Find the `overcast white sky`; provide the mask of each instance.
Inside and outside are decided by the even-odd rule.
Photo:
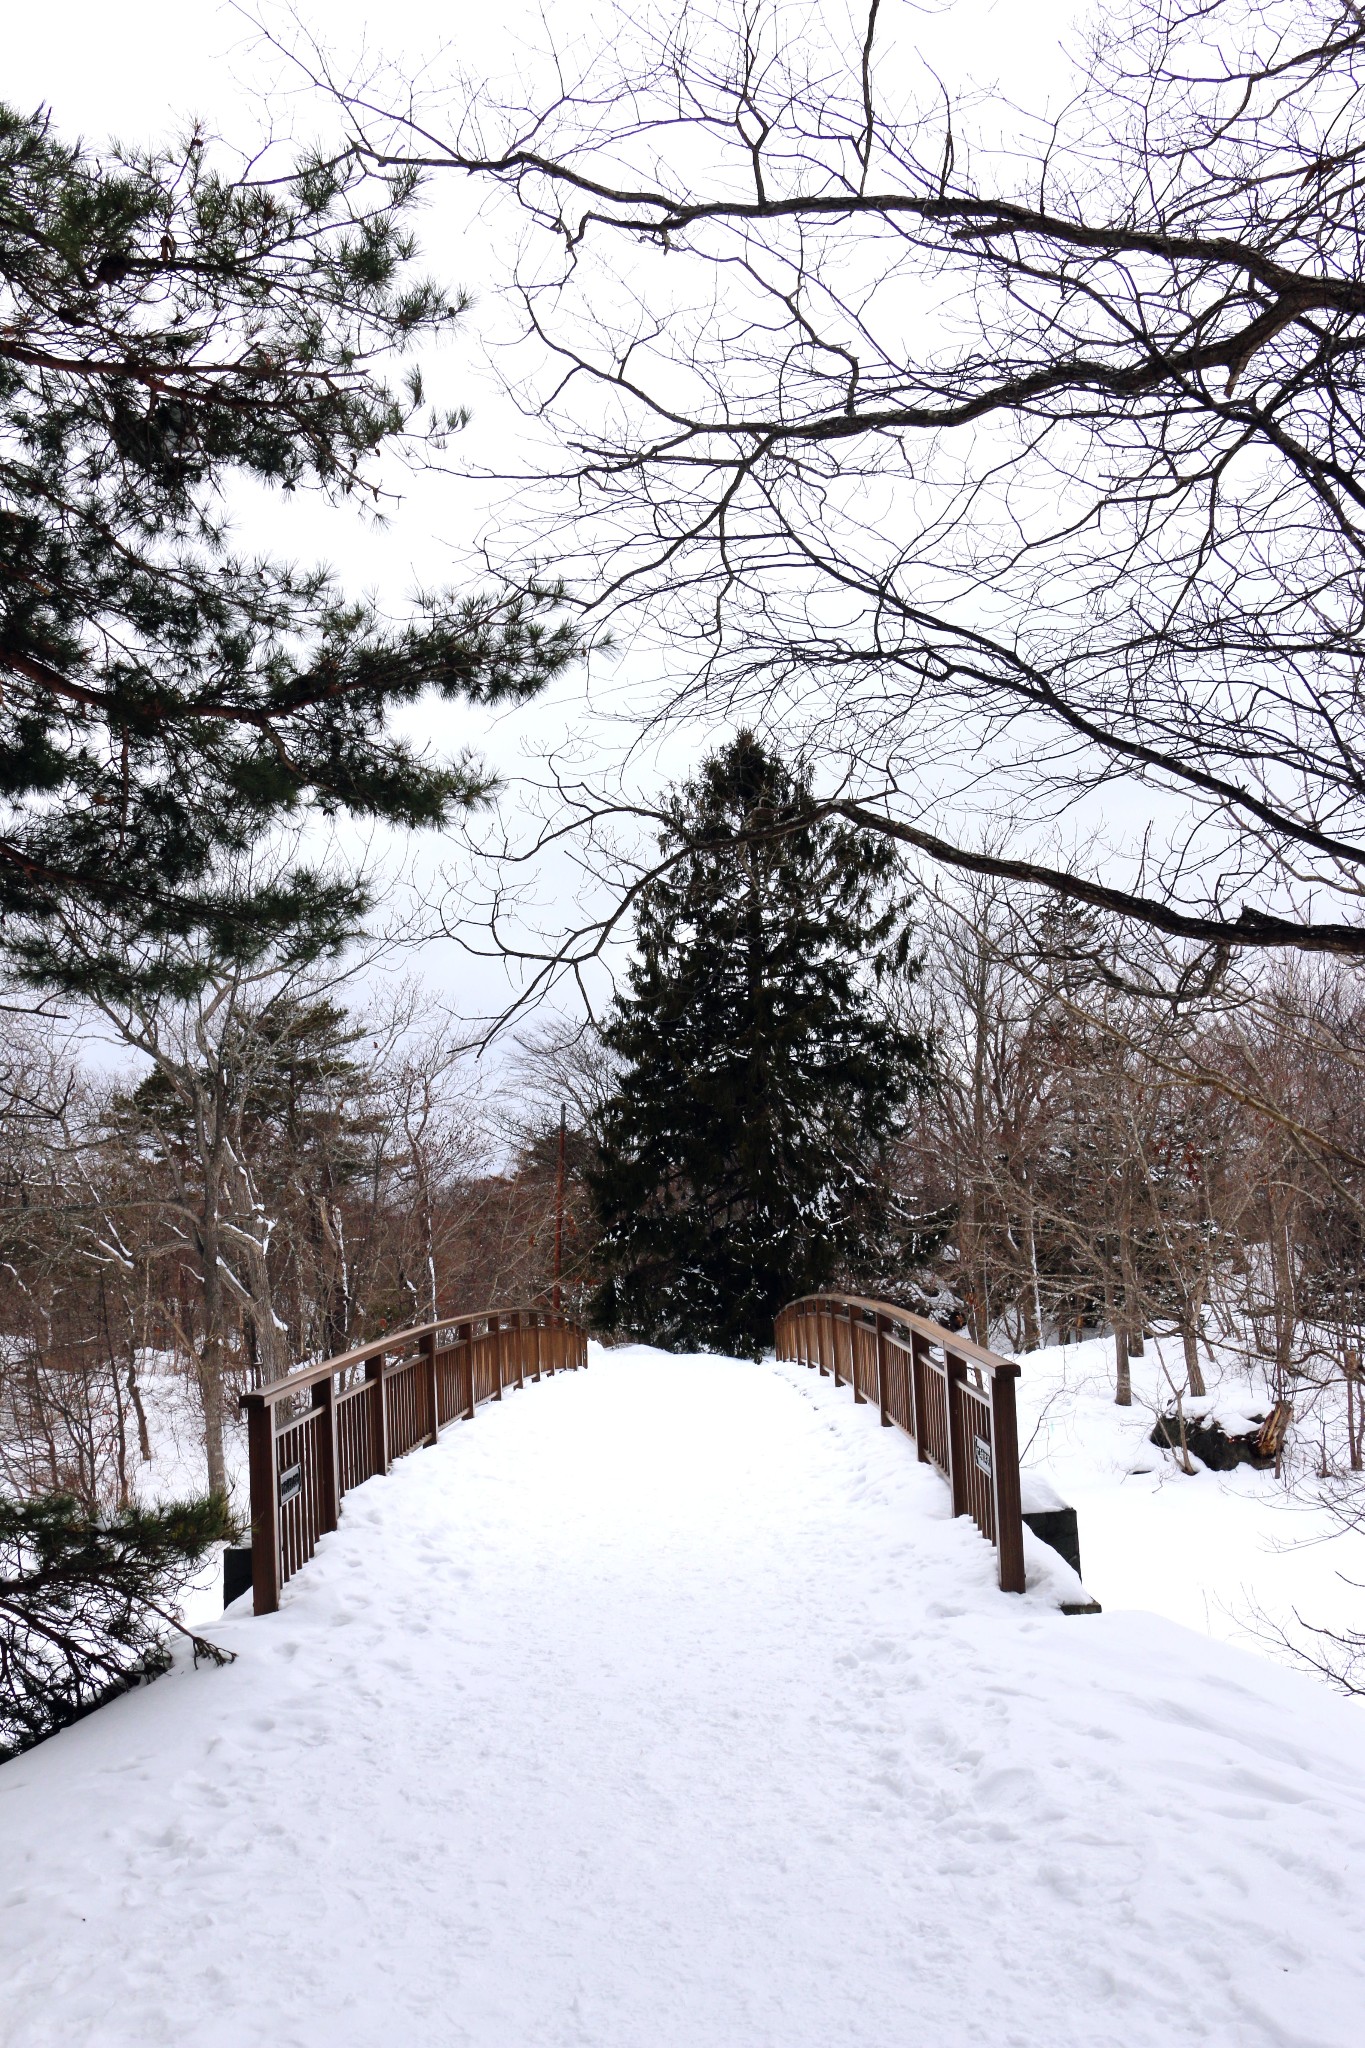
[[[313,136],[328,125],[325,106],[280,89],[280,69],[261,46],[245,11],[215,0],[63,0],[43,6],[10,4],[6,12],[0,95],[22,106],[49,105],[63,133],[152,144],[200,119],[233,145],[250,148],[264,129]],[[382,535],[304,498],[250,511],[253,540],[301,557],[322,557],[359,585],[400,595],[416,581],[447,581],[463,567],[490,510],[490,490],[466,477],[417,479]],[[292,13],[335,52],[344,70],[382,55],[433,81],[456,69],[497,78],[533,69],[548,40],[539,6],[508,0],[491,7],[458,0],[387,0],[382,7],[346,0],[299,0]],[[953,0],[929,8],[893,0],[882,16],[900,19],[947,82],[1001,83],[1012,97],[1036,107],[1058,88],[1058,42],[1079,11],[1069,0]],[[481,340],[496,324],[497,255],[472,213],[470,190],[450,178],[433,186],[423,230],[430,265],[481,296],[462,341],[436,366],[444,396],[473,405],[476,422],[458,451],[469,466],[505,453],[520,424],[481,359]],[[619,710],[631,677],[627,664],[582,674],[533,710],[489,721],[447,711],[425,721],[438,744],[473,740],[509,778],[509,812],[519,803],[514,777],[540,752],[577,726],[590,736],[596,710]],[[471,1016],[497,1005],[507,984],[500,971],[472,966],[449,944],[425,948],[418,966],[435,991]],[[557,41],[591,35],[602,13],[585,0],[560,0],[548,11]],[[422,870],[432,875],[449,852],[429,843],[416,851]],[[290,10],[259,0],[254,12],[287,31]],[[687,765],[674,751],[659,767],[669,777]]]

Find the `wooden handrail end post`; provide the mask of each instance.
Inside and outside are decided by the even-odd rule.
[[[274,1418],[272,1405],[256,1393],[243,1396],[248,1422],[248,1453],[252,1516],[251,1539],[252,1559],[253,1611],[258,1616],[278,1611],[281,1579],[280,1564],[278,1487],[275,1466]]]
[[[1018,1367],[995,1370],[990,1376],[993,1501],[1001,1591],[1022,1593],[1026,1590],[1015,1383]]]

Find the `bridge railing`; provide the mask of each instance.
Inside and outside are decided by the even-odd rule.
[[[931,1462],[950,1485],[954,1515],[969,1515],[997,1551],[1000,1588],[1021,1593],[1025,1586],[1015,1382],[1021,1369],[969,1338],[887,1302],[847,1295],[817,1294],[784,1306],[775,1319],[777,1357],[815,1367],[852,1387],[855,1400],[877,1403],[883,1426],[899,1426],[915,1441],[920,1462]]]
[[[485,1400],[501,1400],[504,1389],[587,1363],[586,1336],[580,1327],[557,1310],[534,1307],[478,1311],[384,1335],[358,1348],[250,1390],[241,1397],[248,1425],[253,1601],[257,1615],[276,1611],[283,1586],[313,1555],[320,1535],[336,1528],[344,1495],[409,1452],[436,1441],[441,1429],[454,1419],[471,1417]]]

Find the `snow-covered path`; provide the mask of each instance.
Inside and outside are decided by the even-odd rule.
[[[904,1440],[811,1373],[639,1352],[595,1353],[591,1370],[529,1388],[348,1498],[343,1525],[267,1621],[232,1614],[217,1632],[241,1654],[228,1671],[182,1668],[0,1770],[0,2041],[7,2047],[446,2048],[827,2048],[959,2044],[1355,2044],[1365,1988],[1365,1793],[1360,1714],[1297,1676],[1141,1615],[1063,1619],[1041,1591],[1014,1601],[992,1589],[992,1556]]]

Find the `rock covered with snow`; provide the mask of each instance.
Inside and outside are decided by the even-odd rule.
[[[1260,1471],[1275,1466],[1279,1439],[1278,1418],[1273,1404],[1255,1404],[1241,1389],[1184,1397],[1158,1417],[1149,1440],[1160,1448],[1190,1453],[1212,1471],[1226,1472],[1244,1464]]]

